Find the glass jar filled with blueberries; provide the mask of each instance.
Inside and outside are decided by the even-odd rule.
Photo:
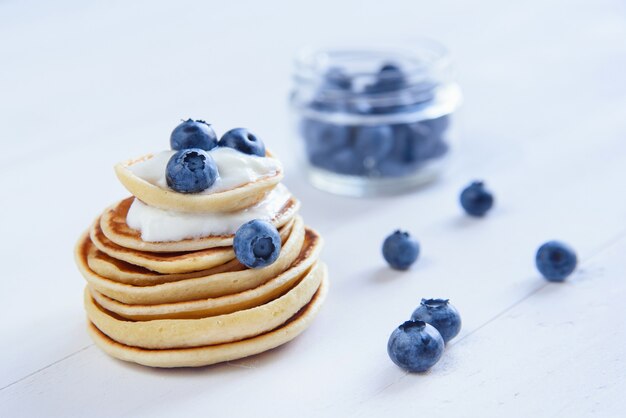
[[[445,48],[434,42],[424,41],[407,48],[344,50],[304,50],[296,59],[291,104],[295,114],[298,134],[303,139],[309,177],[312,183],[319,188],[335,193],[362,196],[402,192],[433,180],[441,172],[449,152],[449,133],[452,114],[460,102],[461,92],[452,77],[450,58]]]

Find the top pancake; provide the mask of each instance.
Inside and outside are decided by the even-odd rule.
[[[153,158],[154,154],[147,155],[121,163],[116,164],[114,168],[117,176],[124,187],[133,195],[148,205],[167,210],[173,210],[181,212],[227,212],[240,210],[252,206],[260,201],[282,180],[284,173],[280,170],[271,175],[229,190],[208,194],[185,194],[159,187],[137,176],[129,167],[140,162]],[[272,154],[267,152],[266,157],[273,158]]]
[[[140,231],[130,228],[126,222],[128,211],[134,199],[132,196],[119,202],[105,211],[100,218],[100,227],[105,236],[114,243],[123,247],[140,251],[159,252],[181,252],[194,251],[218,247],[232,246],[234,234],[221,235],[184,239],[179,241],[161,242],[147,242],[142,240]],[[295,217],[301,204],[292,196],[283,206],[269,221],[277,228],[282,227]]]

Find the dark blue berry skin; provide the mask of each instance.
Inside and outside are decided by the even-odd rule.
[[[354,137],[354,152],[361,158],[370,160],[370,165],[375,165],[382,160],[389,154],[393,147],[393,131],[390,125],[379,125],[375,126],[364,126],[356,127]]]
[[[443,353],[445,344],[443,338],[434,327],[422,321],[407,321],[394,330],[389,339],[387,348],[389,356],[394,363],[403,369],[410,372],[425,372],[438,362]]]
[[[331,124],[312,119],[305,119],[302,123],[301,128],[302,134],[305,140],[307,155],[312,156],[328,156],[337,151],[348,147],[350,142],[351,134],[350,128],[343,125],[339,125]]]
[[[229,147],[248,155],[265,156],[265,145],[261,140],[245,128],[237,128],[230,130],[223,135],[219,141],[218,145],[221,147]]]
[[[379,71],[376,80],[373,84],[366,86],[365,91],[373,94],[389,92],[401,89],[401,88],[405,87],[406,83],[405,77],[403,71],[395,64],[388,63],[382,66]]]
[[[240,263],[250,268],[260,268],[265,267],[275,262],[280,253],[281,247],[281,239],[278,231],[272,224],[266,221],[255,219],[244,224],[236,231],[233,243],[235,254]]]
[[[451,305],[447,299],[422,299],[419,307],[412,313],[411,320],[416,321],[422,321],[431,325],[437,329],[441,335],[446,344],[459,333],[461,328],[461,319],[457,310]]]
[[[218,142],[216,134],[209,124],[203,121],[188,119],[177,126],[172,132],[170,138],[171,150],[178,150],[194,148],[198,148],[207,151],[216,147]]]
[[[218,172],[216,164],[212,157],[204,150],[196,148],[197,149],[184,149],[176,152],[170,159],[166,167],[166,181],[168,186],[175,191],[183,193],[197,193],[207,189],[215,182],[218,176]]]
[[[406,270],[417,260],[420,250],[419,243],[410,236],[408,232],[397,230],[385,239],[382,249],[383,256],[388,263],[393,269],[400,270]]]
[[[327,155],[315,155],[310,157],[310,161],[314,166],[328,170],[335,173],[347,175],[362,176],[366,174],[366,170],[363,164],[363,160],[357,156],[352,149],[347,148],[345,149],[340,149]]]
[[[554,282],[562,282],[574,271],[577,265],[577,256],[574,250],[567,244],[557,241],[550,241],[545,243],[538,249],[535,260],[537,268],[546,280]]]
[[[475,217],[482,217],[491,209],[494,203],[494,199],[493,194],[486,189],[482,181],[474,181],[461,192],[460,197],[460,201],[461,205],[466,212],[468,214]]]
[[[350,90],[352,86],[352,80],[350,76],[344,71],[340,68],[334,67],[327,70],[324,77],[324,81],[325,87],[330,88],[341,90]]]

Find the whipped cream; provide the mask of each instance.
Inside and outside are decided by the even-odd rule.
[[[215,160],[218,170],[218,176],[214,184],[207,189],[195,194],[209,194],[232,189],[257,180],[275,175],[281,168],[281,164],[278,159],[245,154],[229,147],[217,147],[207,152]],[[166,168],[168,161],[177,151],[164,151],[156,154],[151,158],[134,164],[128,167],[135,175],[152,184],[167,190],[172,190],[167,186],[166,177]]]
[[[285,186],[279,184],[261,201],[256,205],[240,211],[234,212],[194,213],[185,213],[160,209],[149,206],[135,198],[128,211],[126,222],[129,227],[140,231],[142,240],[148,242],[171,241],[177,241],[189,238],[196,238],[219,235],[234,234],[239,227],[250,220],[257,219],[270,220],[275,217],[291,197],[290,193]]]

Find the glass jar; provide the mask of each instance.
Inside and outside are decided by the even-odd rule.
[[[431,181],[440,173],[449,153],[449,137],[451,117],[461,100],[460,90],[452,78],[449,54],[440,44],[430,41],[423,41],[406,48],[393,48],[346,50],[304,50],[296,59],[291,105],[295,118],[297,134],[303,139],[307,170],[310,181],[318,188],[340,194],[363,196],[402,192]]]

